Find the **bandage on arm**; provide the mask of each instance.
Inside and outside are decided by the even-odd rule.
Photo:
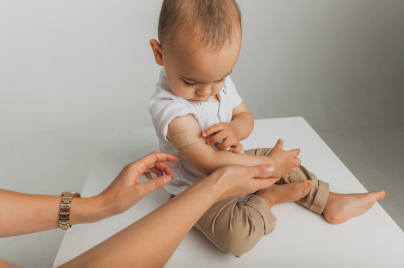
[[[185,131],[169,137],[168,138],[175,148],[179,149],[199,142],[205,142],[206,139],[202,136],[202,132],[200,128],[195,128],[193,129],[187,130]]]
[[[180,154],[197,170],[204,175],[208,175],[216,169],[224,166],[235,165],[255,166],[260,165],[271,164],[270,158],[266,156],[258,156],[242,154],[235,154],[226,150],[222,151],[215,151],[212,147],[206,143],[206,138],[201,137],[202,130],[197,121],[190,115],[184,115],[186,116],[177,117],[171,121],[168,127],[167,137],[171,142],[173,136],[187,132],[184,143],[174,144]],[[195,133],[190,135],[189,131],[193,131]],[[185,147],[178,148],[183,145]],[[189,137],[194,137],[190,139]]]

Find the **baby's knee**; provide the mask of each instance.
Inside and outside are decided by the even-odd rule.
[[[253,220],[253,222],[246,222],[242,223],[238,222],[232,222],[227,229],[220,230],[216,233],[215,238],[217,244],[225,253],[233,255],[237,257],[241,257],[245,253],[251,250],[258,242],[264,234],[264,228],[259,224],[255,224]]]
[[[276,219],[267,207],[265,201],[258,198],[256,201],[253,196],[248,202],[248,205],[241,203],[236,200],[230,200],[231,202],[226,201],[224,205],[220,204],[211,208],[209,213],[206,213],[198,222],[195,227],[204,233],[206,237],[210,240],[219,248],[224,252],[239,257],[250,250],[256,245],[263,235],[272,232],[275,226]]]

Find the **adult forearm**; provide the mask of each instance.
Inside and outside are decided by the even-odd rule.
[[[5,237],[25,234],[53,229],[58,228],[59,210],[61,200],[61,196],[33,195],[14,192],[0,189],[0,237]],[[88,198],[74,198],[71,205],[70,223],[74,224],[98,221],[101,213],[98,210],[94,199]]]
[[[205,211],[219,199],[217,187],[209,182],[205,182],[202,178],[202,181],[180,194],[149,214],[100,244],[61,267],[163,267],[185,236],[196,222],[205,212]]]
[[[254,120],[253,115],[249,112],[242,112],[244,113],[237,114],[230,123],[237,134],[239,141],[242,140],[246,139],[252,132],[254,125]]]

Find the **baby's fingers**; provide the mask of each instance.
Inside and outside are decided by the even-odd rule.
[[[288,151],[291,152],[293,156],[293,157],[297,157],[300,153],[300,149],[296,149]]]
[[[228,151],[235,153],[240,153],[243,148],[242,143],[241,145],[238,141],[237,143],[231,146],[232,148]]]
[[[284,143],[282,139],[279,139],[274,147],[275,148],[279,148],[277,149],[283,150]]]
[[[222,131],[221,131],[212,137],[208,140],[207,139],[207,144],[214,144],[226,138],[227,138],[228,134],[227,136],[227,132],[228,131],[224,130]]]
[[[296,167],[301,165],[301,160],[299,158],[295,158],[294,161],[294,166]]]
[[[203,137],[208,137],[213,134],[222,130],[223,130],[223,126],[220,124],[216,124],[212,126],[205,130],[202,134]]]

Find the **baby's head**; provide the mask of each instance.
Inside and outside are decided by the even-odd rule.
[[[238,60],[241,44],[241,15],[237,3],[233,0],[164,0],[160,14],[158,32],[159,42],[154,39],[150,41],[157,64],[165,67],[167,77],[170,88],[176,94],[192,102],[199,103],[216,94],[222,89],[227,76],[232,70]]]

